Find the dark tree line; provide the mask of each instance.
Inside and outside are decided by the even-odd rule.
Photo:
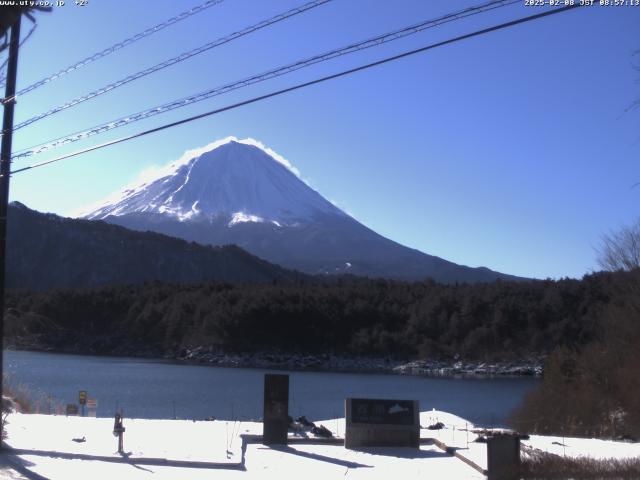
[[[9,311],[7,334],[9,341],[17,346],[93,353],[159,355],[174,354],[182,349],[201,346],[214,351],[269,351],[331,353],[409,358],[451,358],[456,355],[471,359],[504,360],[536,354],[549,354],[557,345],[574,349],[598,338],[602,313],[617,296],[628,278],[638,276],[638,272],[590,274],[582,280],[507,282],[467,285],[444,285],[433,282],[408,283],[388,280],[343,279],[323,284],[299,282],[239,285],[224,283],[211,283],[196,285],[172,285],[156,283],[82,290],[57,290],[35,293],[11,291],[8,300]]]

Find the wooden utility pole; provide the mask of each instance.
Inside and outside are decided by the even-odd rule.
[[[3,383],[4,377],[4,366],[3,362],[4,342],[5,285],[6,263],[6,241],[10,175],[14,110],[15,102],[17,71],[20,34],[21,14],[11,28],[5,97],[3,101],[4,108],[2,137],[0,153],[0,393],[4,393]],[[2,436],[4,425],[0,422],[0,439]]]

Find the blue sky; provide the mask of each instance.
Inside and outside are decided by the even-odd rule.
[[[630,188],[640,180],[640,111],[624,112],[640,94],[640,71],[634,69],[633,51],[640,50],[640,7],[609,7],[580,9],[444,47],[323,84],[12,177],[11,197],[35,209],[66,215],[98,201],[136,179],[142,170],[172,162],[186,151],[230,135],[255,138],[288,159],[308,183],[367,226],[400,243],[458,263],[538,278],[579,277],[597,268],[594,250],[603,234],[635,220],[639,213],[640,188]],[[325,51],[481,2],[444,0],[337,0],[159,72],[15,132],[14,151]],[[305,2],[287,0],[228,0],[17,99],[16,123],[149,66]],[[200,0],[91,0],[82,8],[71,1],[38,18],[38,27],[21,49],[18,82],[20,88],[204,1]],[[68,147],[15,163],[15,168],[111,139],[514,18],[543,11],[523,3],[459,21],[382,46],[325,63],[131,125]],[[23,34],[31,27],[25,20]]]

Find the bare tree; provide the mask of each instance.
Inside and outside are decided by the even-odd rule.
[[[603,235],[601,244],[597,251],[599,265],[605,270],[630,270],[640,268],[640,218],[635,223],[630,226],[624,226],[618,231]]]
[[[601,244],[597,249],[597,260],[602,269],[614,271],[619,270],[629,270],[640,268],[640,218],[635,223],[630,226],[624,226],[618,231],[603,235]],[[636,50],[633,54],[633,68],[640,73],[640,50]],[[638,98],[625,110],[628,112],[636,109],[640,109],[640,98]],[[639,187],[640,182],[633,184],[632,188]],[[636,80],[640,83],[640,77]]]

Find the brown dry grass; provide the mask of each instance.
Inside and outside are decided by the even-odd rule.
[[[522,463],[521,478],[545,480],[558,479],[573,479],[577,480],[588,479],[640,479],[640,458],[616,459],[597,459],[585,457],[570,458],[533,450],[528,452],[523,457]]]
[[[34,394],[27,386],[13,381],[6,376],[3,385],[3,396],[13,400],[17,406],[17,411],[24,413],[33,413],[33,402]]]

